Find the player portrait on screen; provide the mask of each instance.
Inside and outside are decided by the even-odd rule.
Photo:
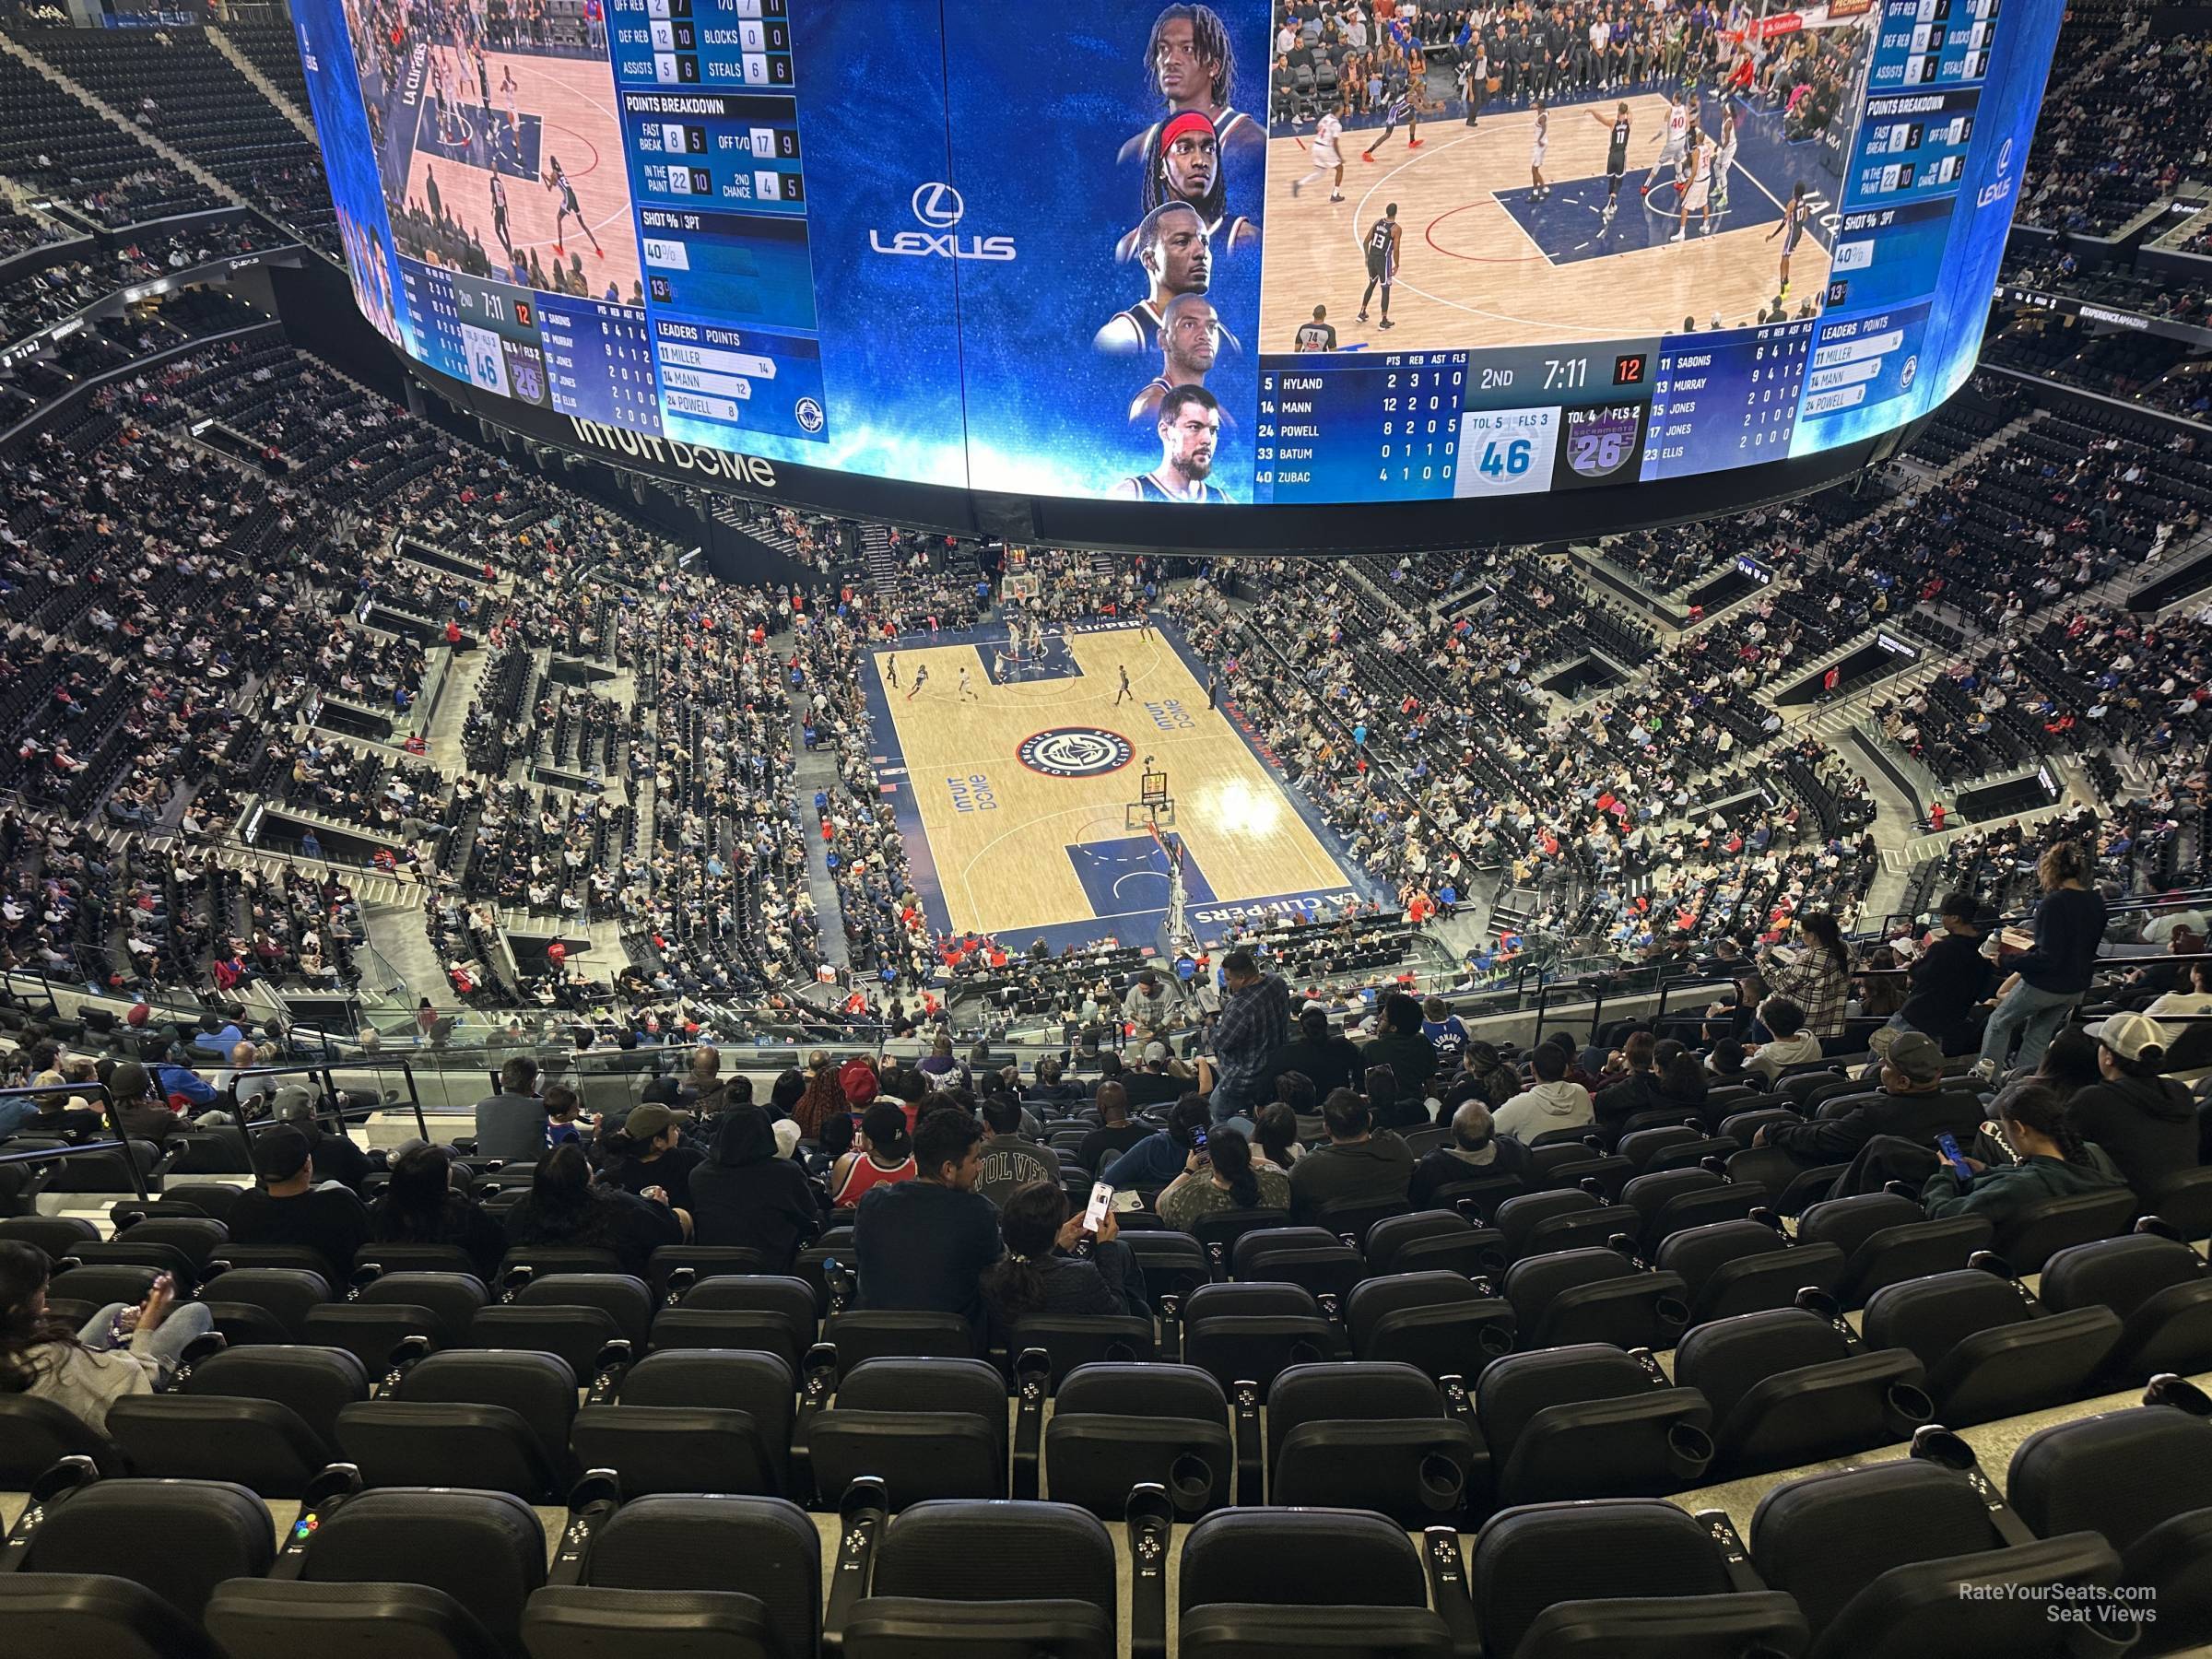
[[[1140,211],[1147,213],[1171,201],[1188,204],[1198,211],[1217,254],[1225,254],[1258,244],[1259,226],[1248,216],[1230,212],[1226,180],[1217,131],[1210,118],[1199,112],[1182,112],[1155,129],[1146,147]],[[1117,246],[1117,257],[1125,261],[1134,256],[1138,234],[1133,229]]]
[[[1221,504],[1230,498],[1209,480],[1222,421],[1219,402],[1203,386],[1181,385],[1170,389],[1160,399],[1156,426],[1161,447],[1161,461],[1155,470],[1124,479],[1116,493],[1124,499],[1150,501]]]
[[[1206,225],[1196,209],[1183,202],[1170,202],[1149,211],[1136,231],[1135,262],[1148,279],[1148,291],[1141,300],[1111,317],[1093,337],[1094,349],[1114,355],[1135,355],[1156,348],[1167,303],[1180,294],[1206,295],[1211,282],[1213,253]]]
[[[1262,145],[1265,138],[1259,123],[1230,103],[1235,88],[1236,57],[1230,32],[1218,13],[1206,5],[1178,4],[1166,6],[1155,20],[1146,50],[1146,69],[1150,90],[1166,102],[1165,119],[1190,110],[1210,118],[1225,149]],[[1134,159],[1151,148],[1159,123],[1124,144],[1120,159]]]
[[[1153,420],[1164,395],[1177,385],[1202,385],[1218,353],[1223,331],[1214,306],[1206,297],[1195,293],[1178,295],[1168,302],[1158,338],[1162,355],[1162,371],[1145,386],[1130,405],[1129,418],[1132,424]]]

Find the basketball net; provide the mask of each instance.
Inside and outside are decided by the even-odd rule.
[[[1148,823],[1148,832],[1160,849],[1167,865],[1170,884],[1166,920],[1166,947],[1170,958],[1187,952],[1195,956],[1197,940],[1187,918],[1187,896],[1183,871],[1182,850],[1180,839],[1163,831],[1155,819]]]

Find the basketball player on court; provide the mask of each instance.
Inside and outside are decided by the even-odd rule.
[[[906,700],[912,701],[926,683],[928,677],[927,664],[918,665],[913,683],[908,692]]]
[[[897,688],[899,684],[896,655],[895,652],[886,654],[885,668],[887,682],[891,688]]]
[[[1161,401],[1157,428],[1161,443],[1162,461],[1154,472],[1124,479],[1115,493],[1123,499],[1156,501],[1225,503],[1230,498],[1208,480],[1218,442],[1221,418],[1218,401],[1202,386],[1179,386],[1170,391]]]
[[[1684,150],[1690,120],[1691,95],[1685,89],[1670,101],[1663,147],[1641,188],[1641,194],[1648,196],[1663,168],[1679,164]],[[1663,135],[1654,133],[1655,139]]]
[[[1398,204],[1388,204],[1384,218],[1371,227],[1364,241],[1369,279],[1357,319],[1364,324],[1369,316],[1367,307],[1379,286],[1382,293],[1381,328],[1393,328],[1388,313],[1392,288],[1395,279],[1402,230],[1397,219]]]
[[[1175,385],[1202,384],[1216,361],[1221,330],[1215,308],[1203,294],[1182,294],[1169,300],[1158,340],[1163,356],[1161,373],[1149,382],[1132,402],[1128,418],[1132,423],[1156,419],[1160,399]]]
[[[1728,182],[1736,162],[1739,135],[1738,115],[1733,101],[1724,102],[1721,124],[1712,161],[1712,205],[1724,215],[1729,206]]]
[[[519,159],[519,118],[517,112],[518,86],[512,75],[512,65],[503,65],[500,90],[502,98],[507,124],[508,148]]]
[[[1227,26],[1209,6],[1176,3],[1162,9],[1152,29],[1146,53],[1147,73],[1157,93],[1166,100],[1168,117],[1190,109],[1209,116],[1223,148],[1265,143],[1260,123],[1229,104],[1234,88],[1235,54]],[[1143,155],[1153,142],[1156,128],[1148,128],[1124,144],[1117,158],[1125,163]]]
[[[1782,219],[1766,240],[1772,241],[1777,234],[1783,238],[1779,262],[1780,284],[1776,299],[1785,298],[1789,290],[1791,258],[1802,237],[1809,209],[1805,198],[1806,187],[1802,182],[1794,185]]]
[[[1171,202],[1153,209],[1139,227],[1136,234],[1136,258],[1151,280],[1148,297],[1110,319],[1094,335],[1093,349],[1115,355],[1133,355],[1157,347],[1167,304],[1179,294],[1205,295],[1210,285],[1212,252],[1205,225],[1197,210],[1186,203]]]
[[[1113,706],[1117,706],[1124,700],[1135,700],[1125,665],[1117,665],[1119,679],[1119,686]]]
[[[605,258],[604,253],[581,207],[574,186],[566,174],[558,158],[550,158],[548,186],[556,194],[559,202],[556,223],[556,251],[564,252],[563,227],[568,218],[574,217],[585,231],[595,256]]]
[[[1337,342],[1336,331],[1326,320],[1325,305],[1316,305],[1310,322],[1299,325],[1293,340],[1293,352],[1323,352],[1335,350]]]
[[[1297,198],[1305,183],[1316,181],[1334,173],[1329,202],[1344,201],[1341,192],[1344,173],[1344,164],[1341,152],[1343,104],[1324,112],[1319,121],[1310,152],[1313,166],[1312,171],[1291,182],[1291,194]]]
[[[1385,110],[1385,127],[1362,154],[1362,160],[1372,164],[1376,150],[1389,139],[1402,122],[1408,125],[1409,148],[1418,147],[1418,108],[1414,95],[1409,91],[1398,92],[1390,98]]]
[[[513,250],[509,229],[509,208],[507,194],[501,175],[495,170],[489,173],[489,196],[496,237],[511,262],[513,256]]]
[[[969,668],[964,665],[959,667],[956,700],[980,700],[972,686]]]
[[[1609,222],[1617,211],[1618,191],[1628,165],[1627,159],[1632,120],[1628,103],[1624,100],[1618,102],[1616,112],[1609,118],[1597,110],[1589,112],[1591,118],[1601,125],[1610,128],[1606,171],[1608,195],[1601,221]]]
[[[1550,187],[1543,177],[1542,171],[1547,149],[1548,112],[1543,99],[1538,98],[1534,100],[1535,122],[1533,131],[1530,161],[1532,180],[1531,199],[1541,201],[1548,196]]]
[[[1686,241],[1688,220],[1692,213],[1699,214],[1701,221],[1700,234],[1711,234],[1711,183],[1712,147],[1693,126],[1688,136],[1677,218],[1677,231],[1669,239],[1673,243]]]

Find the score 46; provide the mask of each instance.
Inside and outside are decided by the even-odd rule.
[[[1492,438],[1484,441],[1477,464],[1477,469],[1483,476],[1494,479],[1521,477],[1528,472],[1534,464],[1534,446],[1528,438],[1500,439]]]

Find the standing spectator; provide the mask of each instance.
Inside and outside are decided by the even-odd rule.
[[[1947,1049],[1953,1039],[1961,1037],[1972,1009],[1983,997],[1993,970],[1980,948],[1987,927],[1979,903],[1971,893],[1955,892],[1943,899],[1938,912],[1939,932],[1910,968],[1906,1002],[1890,1017],[1889,1025],[1922,1031]]]
[[[546,1111],[535,1093],[540,1068],[533,1056],[523,1054],[512,1056],[501,1065],[500,1091],[478,1101],[475,1107],[477,1158],[513,1162],[535,1161],[547,1145]]]
[[[1256,1089],[1263,1066],[1288,1038],[1290,1021],[1287,988],[1278,977],[1261,974],[1252,952],[1239,947],[1223,959],[1224,1001],[1212,1030],[1216,1072],[1209,1098],[1211,1121],[1219,1124],[1237,1115],[1250,1116],[1262,1103]]]
[[[966,1317],[980,1340],[983,1333],[982,1272],[1003,1254],[996,1210],[974,1189],[982,1172],[982,1126],[964,1110],[942,1107],[925,1117],[913,1136],[917,1178],[871,1189],[859,1204],[854,1236],[861,1306],[866,1309],[941,1311]]]
[[[1835,916],[1827,912],[1806,912],[1797,917],[1798,947],[1789,958],[1771,950],[1760,955],[1760,966],[1771,992],[1794,1000],[1805,1016],[1804,1030],[1818,1039],[1841,1036],[1846,1026],[1850,991],[1850,956]]]
[[[2088,886],[2089,866],[2086,853],[2077,841],[2061,841],[2045,849],[2038,863],[2038,877],[2044,894],[2035,912],[2032,947],[2012,959],[2012,972],[1999,988],[1997,1006],[1985,1025],[1976,1076],[1993,1081],[2013,1062],[2012,1048],[2017,1038],[2018,1067],[2030,1071],[2037,1066],[2049,1041],[2088,987],[2107,920],[2105,900]]]

